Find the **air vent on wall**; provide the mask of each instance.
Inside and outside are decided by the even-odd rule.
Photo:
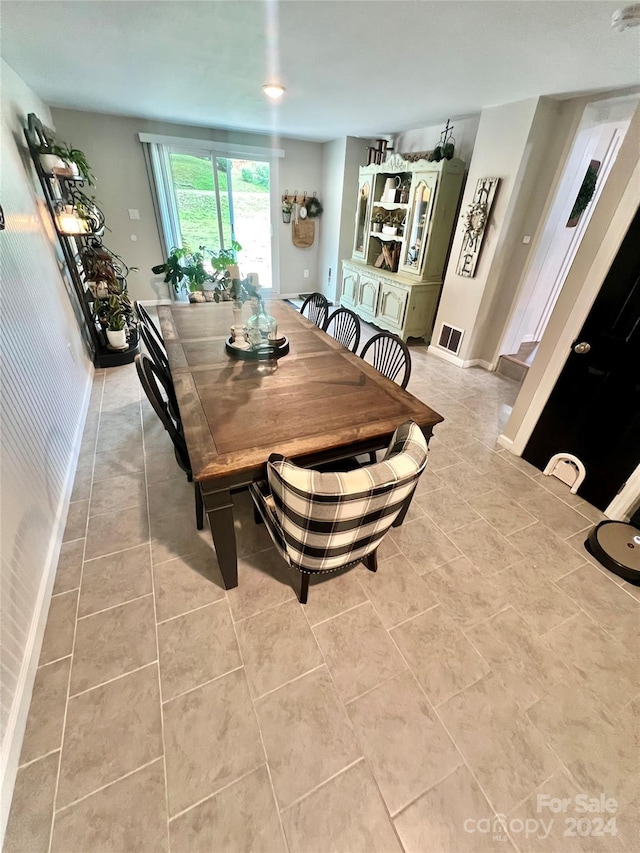
[[[455,354],[458,354],[464,332],[465,331],[443,323],[438,344],[441,347]]]

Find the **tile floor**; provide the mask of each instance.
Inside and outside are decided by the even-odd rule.
[[[640,603],[638,591],[595,566],[583,548],[584,532],[600,513],[524,462],[494,447],[518,388],[513,382],[477,369],[459,370],[415,347],[411,391],[446,416],[432,442],[429,464],[405,524],[385,540],[377,575],[359,567],[311,586],[308,606],[301,607],[263,527],[255,527],[247,495],[237,497],[240,585],[225,594],[207,532],[196,533],[192,489],[176,466],[162,428],[140,394],[134,366],[97,372],[13,800],[5,853],[78,853],[283,851],[317,853],[475,853],[479,851],[621,851],[637,849],[637,718],[640,707],[637,642]],[[572,798],[579,793],[617,799],[616,814],[579,814]],[[564,814],[536,808],[539,793],[571,802]]]

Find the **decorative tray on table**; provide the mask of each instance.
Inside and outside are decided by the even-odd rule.
[[[279,338],[275,340],[266,342],[246,348],[235,346],[231,336],[225,340],[225,348],[228,354],[239,359],[253,361],[278,359],[289,353],[289,340],[285,337]]]

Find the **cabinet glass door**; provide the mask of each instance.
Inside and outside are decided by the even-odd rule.
[[[407,271],[420,275],[429,234],[429,228],[437,178],[434,174],[419,177],[413,189],[406,229],[402,268]]]
[[[355,237],[353,253],[354,257],[366,258],[366,247],[369,228],[369,204],[371,196],[371,185],[368,180],[361,184],[359,191],[356,215]]]

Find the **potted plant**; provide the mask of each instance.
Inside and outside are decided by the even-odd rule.
[[[379,233],[382,229],[386,216],[386,212],[380,209],[376,209],[373,214],[372,219],[372,232]]]
[[[123,309],[122,297],[124,294],[110,293],[108,301],[106,334],[110,346],[114,349],[127,349],[126,329],[127,325],[126,318],[126,313]]]
[[[291,220],[291,214],[293,206],[292,202],[285,198],[282,202],[282,209],[283,223],[288,224]]]
[[[187,246],[173,248],[164,263],[153,267],[152,272],[157,275],[164,274],[164,282],[172,285],[176,297],[188,292],[190,302],[206,302],[205,285],[213,284],[209,291],[213,291],[213,301],[219,301],[226,289],[227,269],[236,263],[236,253],[242,246],[233,240],[231,248],[217,251],[207,250],[205,246],[200,246],[198,251],[194,252]]]
[[[394,236],[397,234],[396,213],[395,211],[389,211],[386,215],[383,221],[382,232],[383,233],[390,236]]]
[[[80,149],[76,149],[63,143],[59,143],[54,140],[50,145],[40,147],[39,158],[45,173],[82,180],[89,185],[95,185],[95,178],[87,161],[86,156]]]

